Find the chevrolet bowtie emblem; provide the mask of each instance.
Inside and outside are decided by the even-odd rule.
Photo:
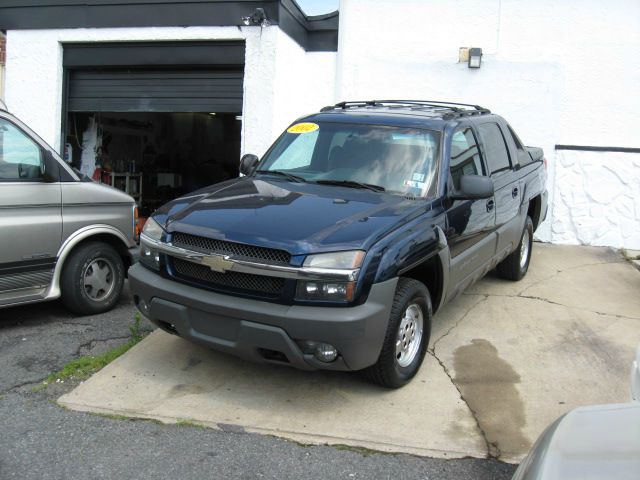
[[[202,257],[201,263],[209,267],[212,271],[220,273],[225,273],[233,267],[234,262],[230,261],[228,256],[214,255]]]

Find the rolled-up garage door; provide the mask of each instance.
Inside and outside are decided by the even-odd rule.
[[[63,65],[65,69],[67,82],[65,111],[78,112],[200,112],[241,113],[242,109],[245,46],[243,41],[223,41],[201,42],[192,41],[162,42],[149,41],[145,42],[101,42],[64,44]]]
[[[121,69],[75,70],[70,71],[67,107],[67,111],[116,112],[242,112],[243,86],[243,69],[198,68],[194,69],[168,69]]]

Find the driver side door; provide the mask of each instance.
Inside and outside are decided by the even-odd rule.
[[[43,175],[44,167],[44,148],[6,116],[0,113],[0,304],[9,303],[22,296],[42,293],[37,291],[47,287],[51,280],[58,250],[61,244],[62,226],[61,187],[59,182],[51,183],[46,182]]]
[[[468,287],[482,273],[488,262],[494,256],[496,245],[495,222],[495,197],[486,199],[470,200],[454,200],[449,203],[446,210],[446,228],[445,233],[450,251],[450,287],[447,294],[449,300]],[[460,128],[452,135],[450,150],[449,188],[453,191],[458,191],[460,184],[460,178],[464,175],[478,175],[487,176],[487,170],[482,158],[475,133],[470,126]]]

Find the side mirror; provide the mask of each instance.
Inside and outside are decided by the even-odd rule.
[[[478,175],[462,175],[460,178],[460,189],[449,196],[455,200],[469,200],[484,199],[492,197],[494,194],[494,187],[493,180],[489,177]]]
[[[255,155],[251,154],[246,154],[241,158],[240,165],[240,173],[247,176],[252,174],[256,168],[259,162],[259,158]]]
[[[42,177],[45,182],[55,182],[59,180],[60,174],[59,170],[60,166],[49,150],[45,150],[41,169],[42,171]]]

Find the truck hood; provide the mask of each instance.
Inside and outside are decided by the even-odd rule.
[[[401,225],[430,210],[430,202],[423,199],[412,199],[397,195],[343,187],[291,182],[268,178],[243,177],[211,186],[175,200],[163,206],[154,214],[154,218],[170,233],[178,231],[211,238],[286,250],[294,255],[352,249],[365,249]]]

